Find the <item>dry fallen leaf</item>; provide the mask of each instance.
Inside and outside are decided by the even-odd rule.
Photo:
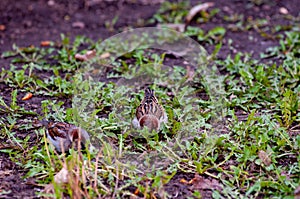
[[[85,53],[87,54],[82,55],[78,53],[76,54],[75,55],[75,59],[81,61],[88,61],[88,60],[93,58],[94,56],[95,58],[96,52],[95,50],[90,50]]]
[[[192,190],[220,190],[218,191],[222,190],[222,186],[220,184],[216,179],[211,179],[213,180],[206,179],[198,174],[195,174],[195,176],[191,181],[190,179],[189,184],[192,184]]]
[[[75,59],[81,61],[87,61],[95,57],[96,55],[96,50],[91,50],[87,51],[84,55],[82,55],[78,53],[75,55]],[[102,54],[98,57],[101,59],[105,59],[110,57],[112,55],[108,52],[106,52]]]
[[[201,11],[207,10],[210,7],[214,6],[214,3],[212,2],[205,2],[207,3],[199,4],[197,5],[192,8],[189,12],[186,18],[186,24],[189,24],[191,21],[197,14],[198,13]]]
[[[54,6],[55,5],[55,1],[54,0],[50,0],[46,3],[50,6]]]
[[[59,185],[62,186],[67,183],[68,183],[69,179],[69,174],[68,170],[64,167],[54,176],[54,182]],[[44,193],[49,194],[53,194],[54,192],[54,186],[51,182],[50,184],[45,185],[43,192]],[[52,198],[50,197],[45,197],[48,198]]]
[[[264,164],[264,165],[269,166],[272,162],[271,158],[269,156],[265,151],[261,150],[258,152],[258,156],[260,159]]]
[[[134,192],[135,195],[138,195],[139,193],[139,189],[137,187],[136,190]]]
[[[288,14],[289,13],[287,9],[284,7],[280,7],[279,12],[282,14]]]
[[[2,24],[0,24],[0,31],[4,31],[6,28],[6,26]]]
[[[77,22],[73,22],[72,25],[73,28],[78,28],[82,29],[85,28],[85,24],[84,23],[80,21],[75,21]]]
[[[50,45],[51,43],[51,41],[41,41],[40,44],[41,46],[45,47]]]
[[[108,52],[106,52],[100,55],[100,59],[105,59],[109,57],[110,57],[110,53]]]
[[[180,178],[180,183],[187,184],[188,184],[188,181],[182,178],[181,180]]]
[[[55,183],[59,184],[63,184],[68,182],[69,174],[68,170],[63,167],[54,177],[54,179]]]
[[[75,55],[75,59],[79,61],[87,61],[86,56],[84,55],[82,55],[78,53]]]
[[[27,93],[22,99],[23,101],[31,99],[33,95],[32,93]]]

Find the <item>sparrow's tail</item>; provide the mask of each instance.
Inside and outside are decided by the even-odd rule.
[[[152,131],[153,130],[159,130],[160,126],[160,123],[156,116],[149,114],[148,114],[144,115],[144,116],[140,118],[139,123],[142,128],[146,126],[147,128],[148,126],[148,129]]]

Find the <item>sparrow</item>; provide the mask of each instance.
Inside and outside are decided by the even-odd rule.
[[[52,122],[44,120],[41,123],[46,129],[47,138],[54,146],[57,152],[65,152],[67,151],[74,146],[76,150],[77,149],[79,148],[78,143],[82,144],[80,145],[81,149],[85,147],[86,142],[90,140],[90,137],[86,130],[83,129],[72,124],[71,124],[64,122]]]
[[[147,126],[150,131],[154,130],[157,131],[160,129],[160,124],[163,123],[161,122],[166,123],[168,119],[167,115],[164,109],[158,102],[157,98],[156,98],[153,89],[152,91],[149,87],[145,89],[145,94],[144,98],[138,107],[137,107],[135,116],[133,120],[132,121],[133,126],[136,128],[141,129]]]

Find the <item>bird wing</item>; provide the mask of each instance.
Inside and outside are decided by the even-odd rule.
[[[157,99],[154,94],[154,91],[149,88],[146,88],[145,91],[145,96],[141,103],[137,108],[136,112],[136,116],[138,120],[143,116],[147,114],[148,115],[152,115],[158,118],[159,118],[163,117],[163,113],[164,111],[163,107],[159,104]]]
[[[47,130],[50,137],[54,140],[55,140],[59,137],[61,138],[65,138],[67,137],[67,133],[69,129],[70,129],[72,125],[67,123],[59,122],[54,123],[50,122],[48,125]]]

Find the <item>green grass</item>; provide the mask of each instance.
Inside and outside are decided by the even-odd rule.
[[[110,63],[89,63],[92,71],[96,70],[98,81],[83,78],[85,73],[77,73],[86,65],[74,59],[74,54],[87,52],[77,50],[82,45],[88,45],[90,49],[97,49],[99,55],[104,52],[100,41],[95,43],[84,37],[77,37],[73,43],[63,35],[60,46],[21,48],[14,46],[13,51],[3,53],[2,57],[12,57],[10,69],[1,69],[0,82],[10,88],[11,96],[0,96],[0,113],[6,116],[0,118],[0,138],[6,141],[7,148],[0,151],[7,153],[13,161],[27,171],[25,178],[33,177],[40,184],[53,183],[55,190],[53,194],[60,199],[63,193],[72,197],[83,196],[87,198],[102,197],[123,198],[134,194],[131,189],[137,190],[148,199],[157,196],[163,198],[169,195],[163,188],[178,172],[195,173],[216,180],[221,189],[212,191],[213,198],[284,198],[291,198],[300,181],[300,136],[299,132],[300,112],[300,69],[299,52],[300,46],[299,29],[295,28],[280,36],[280,45],[269,49],[260,55],[264,58],[271,57],[282,60],[281,64],[262,64],[250,56],[239,53],[233,57],[229,55],[225,60],[219,60],[214,56],[209,57],[213,69],[217,66],[225,74],[218,79],[224,87],[222,113],[226,120],[216,127],[213,122],[218,107],[207,83],[200,70],[195,70],[193,79],[188,80],[186,67],[180,64],[167,67],[166,54],[152,49],[141,49],[130,52]],[[91,134],[93,143],[98,150],[84,153],[71,151],[69,156],[58,155],[47,142],[44,129],[34,129],[33,125],[34,117],[79,124]],[[135,110],[144,95],[141,87],[148,84],[155,90],[158,99],[165,108],[169,118],[160,133],[151,134],[145,129],[139,131],[131,128],[131,123]],[[220,26],[204,34],[201,28],[187,28],[186,35],[196,37],[197,41],[214,45],[216,56],[226,30]],[[31,91],[34,97],[42,97],[41,106],[42,118],[34,110],[28,110],[25,103],[20,106],[17,95]],[[175,14],[180,9],[170,3],[165,5],[154,18],[165,23],[163,13],[171,8],[170,16],[176,15],[173,22],[182,18],[187,13]],[[69,181],[61,186],[54,183],[54,176],[64,167],[69,171]],[[116,51],[126,52],[129,46],[119,46],[117,41],[108,47]],[[25,131],[37,135],[33,141],[28,134],[22,140],[19,133]],[[199,98],[200,94],[205,94],[210,97],[206,99]],[[201,193],[195,189],[194,196],[199,198]],[[265,158],[259,156],[262,150]],[[69,108],[72,102],[75,108]],[[41,77],[42,72],[47,75]]]

